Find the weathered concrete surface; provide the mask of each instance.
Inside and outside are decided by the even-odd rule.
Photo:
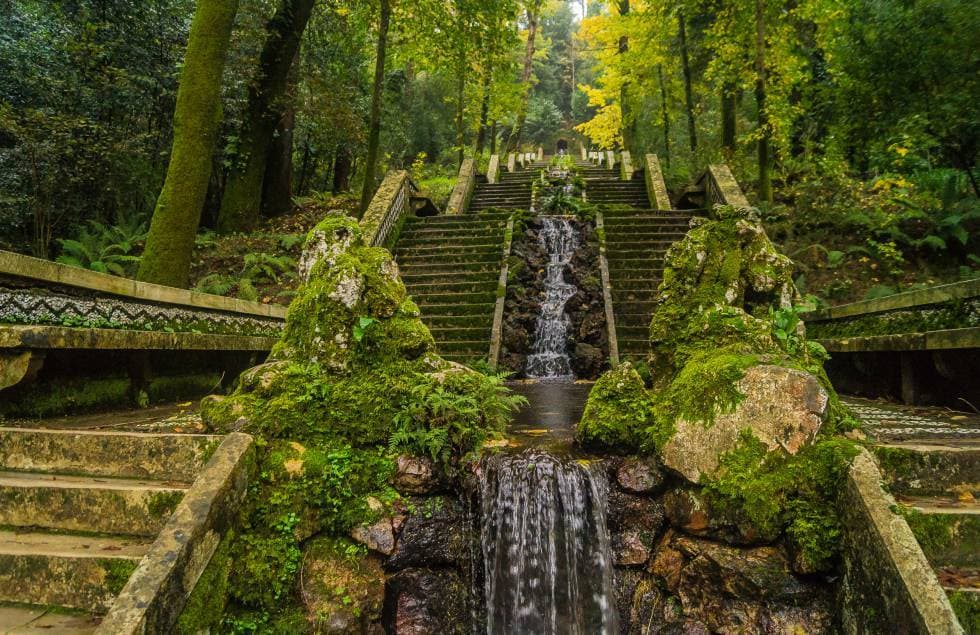
[[[957,634],[963,631],[944,592],[905,520],[893,511],[894,499],[885,492],[880,474],[870,454],[864,450],[854,459],[840,502],[842,518],[845,529],[842,542],[843,556],[843,575],[839,585],[840,629],[847,634],[902,633]]]
[[[192,482],[220,441],[220,437],[209,435],[171,434],[0,428],[0,465],[11,470],[186,482]]]
[[[50,633],[60,635],[91,635],[100,621],[99,617],[85,614],[53,612],[47,607],[0,606],[0,632],[21,635],[28,635],[32,633]]]
[[[612,294],[612,289],[607,254],[607,249],[604,216],[601,211],[597,211],[595,223],[599,240],[599,258],[600,280],[602,286],[604,310],[606,320],[607,336],[609,351],[609,362],[612,367],[618,366],[620,360],[618,340]]]
[[[872,448],[890,492],[902,495],[956,495],[971,491],[975,496],[980,495],[980,446],[936,443],[882,443]]]
[[[735,448],[742,430],[749,430],[771,450],[782,450],[794,455],[814,439],[824,420],[827,408],[828,396],[815,377],[805,372],[772,365],[762,365],[749,368],[738,384],[738,391],[746,397],[732,413],[719,414],[710,425],[700,421],[689,422],[683,419],[677,421],[676,432],[664,448],[662,456],[665,465],[694,483],[698,483],[702,476],[713,476],[718,466],[721,455]]]
[[[19,527],[42,527],[55,530],[96,532],[114,534],[153,536],[163,527],[169,515],[184,494],[186,484],[127,479],[112,479],[89,477],[61,476],[13,472],[0,472],[0,525]]]
[[[2,325],[0,329],[0,348],[31,349],[79,349],[136,350],[268,351],[279,339],[274,337],[228,335],[186,332],[175,333],[118,329],[95,329],[38,325]]]
[[[645,178],[650,205],[655,209],[666,210],[672,207],[668,194],[661,166],[657,154],[647,154],[645,157]]]
[[[225,438],[180,504],[118,597],[97,631],[105,635],[170,632],[201,575],[237,512],[249,480],[254,454],[252,436],[233,432]]]
[[[503,322],[509,272],[509,261],[512,249],[514,228],[514,218],[508,218],[502,252],[502,264],[498,280],[498,286],[491,331],[490,350],[488,358],[489,364],[492,368],[496,368],[499,363],[502,341]]]

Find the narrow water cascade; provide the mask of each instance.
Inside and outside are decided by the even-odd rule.
[[[616,633],[618,620],[615,612],[611,549],[605,509],[607,484],[603,472],[586,462],[559,457],[536,450],[528,450],[517,454],[505,453],[488,458],[480,477],[482,506],[481,533],[484,567],[484,597],[486,604],[486,631],[489,635],[519,633],[584,635]]]
[[[565,280],[565,269],[571,261],[578,245],[577,231],[570,219],[559,217],[543,217],[540,238],[543,247],[550,258],[546,266],[544,282],[545,296],[535,327],[533,352],[527,359],[526,375],[531,378],[567,379],[574,378],[567,349],[567,337],[570,321],[564,306],[577,292],[577,287]]]

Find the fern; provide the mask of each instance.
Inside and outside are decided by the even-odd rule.
[[[120,276],[130,276],[134,271],[140,258],[133,253],[145,240],[147,232],[146,223],[135,216],[120,215],[118,225],[108,226],[93,220],[81,229],[75,239],[58,239],[62,252],[56,259],[57,262],[68,265]]]

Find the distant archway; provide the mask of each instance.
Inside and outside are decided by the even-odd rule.
[[[556,146],[556,152],[560,154],[561,153],[568,153],[568,144],[567,140],[563,139],[558,139]]]

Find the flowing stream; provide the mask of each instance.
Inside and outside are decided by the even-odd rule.
[[[504,634],[569,635],[611,635],[618,631],[613,592],[611,549],[605,510],[606,482],[602,471],[584,461],[558,457],[538,450],[527,450],[520,453],[503,453],[489,458],[481,473],[481,538],[484,566],[484,596],[486,603],[486,632],[490,635]]]
[[[564,269],[570,263],[578,244],[577,230],[568,218],[542,216],[543,225],[539,235],[542,246],[549,256],[544,279],[545,297],[535,327],[534,352],[527,357],[526,374],[529,378],[572,379],[573,375],[567,349],[567,334],[570,322],[565,310],[566,303],[577,292],[577,288],[565,280]]]

